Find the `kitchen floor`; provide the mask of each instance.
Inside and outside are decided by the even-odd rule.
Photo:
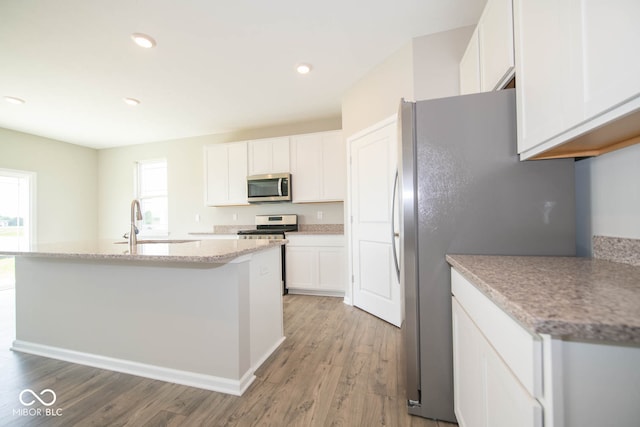
[[[284,300],[285,341],[256,373],[257,379],[242,397],[238,397],[19,353],[8,350],[13,338],[13,290],[0,291],[0,385],[0,425],[31,426],[105,425],[140,426],[403,426],[451,427],[456,425],[411,416],[406,413],[400,330],[362,311],[344,304],[340,298],[287,295]],[[31,414],[25,412],[19,400],[20,393],[27,388],[36,391],[52,389],[57,398],[49,414],[35,415],[36,404]]]

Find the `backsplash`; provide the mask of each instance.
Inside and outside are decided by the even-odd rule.
[[[593,258],[634,265],[635,266],[640,266],[640,239],[623,238],[603,236],[593,236]]]
[[[299,233],[314,234],[344,234],[344,224],[299,224]],[[256,227],[254,223],[251,225],[215,225],[213,228],[213,233],[218,234],[237,234],[238,230],[248,229],[252,229]]]

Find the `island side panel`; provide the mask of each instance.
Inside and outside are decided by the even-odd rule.
[[[16,340],[20,341],[114,358],[173,369],[238,380],[251,369],[249,334],[249,263],[170,265],[51,258],[16,257]]]
[[[250,292],[250,313],[251,365],[254,371],[259,367],[284,340],[283,317],[281,254],[280,247],[253,254],[250,270],[251,279]]]

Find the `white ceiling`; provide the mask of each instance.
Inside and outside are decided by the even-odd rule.
[[[91,0],[0,0],[0,97],[13,96],[27,100],[22,106],[0,101],[0,127],[7,128],[86,146],[102,148],[216,133],[339,116],[342,95],[372,68],[415,37],[476,23],[485,0]],[[157,40],[156,48],[144,50],[133,43],[130,36],[134,31],[149,34]],[[298,62],[311,62],[314,71],[306,76],[298,75],[294,68]],[[127,106],[122,100],[125,96],[142,100],[138,107]]]

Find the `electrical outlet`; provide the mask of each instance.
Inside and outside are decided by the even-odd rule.
[[[195,217],[195,222],[200,222],[200,214],[196,214]]]
[[[323,212],[321,211],[317,211],[317,218],[318,220],[322,220],[323,218]]]
[[[232,215],[232,219],[233,221],[237,221],[238,217],[237,213],[233,213]]]

